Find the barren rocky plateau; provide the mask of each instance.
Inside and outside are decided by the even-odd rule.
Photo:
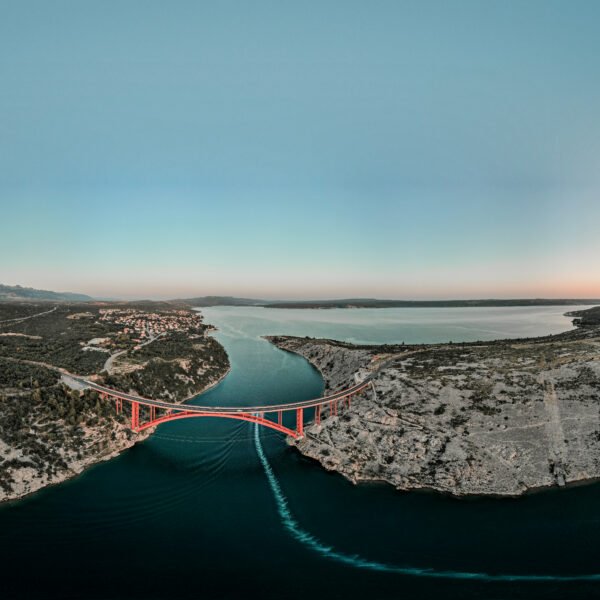
[[[371,385],[335,416],[324,411],[320,425],[314,423],[305,429],[305,437],[293,442],[301,453],[318,461],[327,469],[339,472],[353,482],[384,481],[401,490],[428,489],[459,496],[476,495],[517,496],[532,490],[587,481],[600,477],[600,307],[572,314],[577,328],[566,333],[540,338],[457,344],[377,346],[358,346],[333,340],[272,336],[268,339],[278,347],[304,357],[322,373],[327,391],[341,389],[369,373],[374,373]]]

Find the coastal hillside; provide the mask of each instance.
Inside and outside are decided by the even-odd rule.
[[[116,389],[158,399],[180,402],[216,383],[228,372],[229,364],[226,352],[211,335],[212,328],[204,323],[199,312],[160,303],[114,303],[56,304],[19,302],[0,304],[0,501],[17,498],[75,475],[91,464],[111,457],[151,434],[131,432],[129,417],[124,413],[117,414],[114,403],[101,399],[94,390],[81,390],[66,373],[85,376],[89,379]]]
[[[534,489],[585,481],[600,477],[600,307],[574,314],[578,329],[557,336],[496,342],[413,346],[359,346],[328,340],[288,337],[269,338],[278,347],[304,356],[322,373],[328,390],[347,387],[355,378],[374,372],[373,385],[353,400],[350,408],[305,429],[306,437],[294,443],[302,453],[319,461],[326,469],[338,471],[352,481],[385,481],[402,490],[430,489],[459,496],[468,495],[516,496]]]

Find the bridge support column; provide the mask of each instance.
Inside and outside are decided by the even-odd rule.
[[[282,411],[278,411],[278,425],[282,426]]]
[[[303,436],[303,410],[304,409],[300,408],[296,410],[296,432],[300,438]]]
[[[317,405],[316,407],[315,405],[315,423],[318,425],[320,425],[321,421],[321,405]]]
[[[139,425],[139,403],[135,402],[131,402],[131,429],[137,432]]]

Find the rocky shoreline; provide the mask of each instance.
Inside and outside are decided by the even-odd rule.
[[[86,470],[95,465],[115,458],[128,449],[150,437],[154,432],[156,428],[150,428],[138,433],[131,432],[128,423],[115,420],[109,435],[115,434],[108,447],[101,452],[95,453],[78,460],[68,461],[66,469],[58,473],[51,478],[39,477],[35,471],[26,467],[19,468],[13,486],[13,490],[9,493],[3,493],[0,489],[0,503],[5,502],[17,501],[50,486],[60,484],[81,474]],[[196,392],[181,400],[182,404],[218,385],[230,372],[229,366],[217,379],[207,384]],[[87,443],[92,446],[106,440],[106,430],[97,431],[89,427],[86,433]]]
[[[331,340],[274,336],[268,337],[277,347],[304,356],[323,376],[327,391],[347,387],[357,374],[375,372],[372,385],[337,416],[325,415],[320,425],[307,425],[304,439],[292,442],[301,453],[318,461],[326,469],[338,472],[354,483],[384,481],[401,490],[432,490],[457,496],[489,496],[512,497],[548,487],[559,487],[595,480],[600,477],[600,308],[573,313],[577,330],[541,338],[474,343],[407,346],[356,346]]]

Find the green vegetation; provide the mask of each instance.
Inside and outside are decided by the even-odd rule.
[[[47,305],[24,303],[4,303],[0,305],[0,332],[2,331],[1,327],[6,327],[13,321],[17,319],[28,318],[41,312],[46,312],[54,308],[51,304]]]
[[[117,416],[114,403],[101,399],[96,392],[74,390],[63,384],[58,367],[79,375],[92,375],[112,387],[151,397],[180,401],[201,391],[224,375],[230,365],[225,351],[208,333],[209,327],[203,324],[198,314],[183,307],[164,302],[57,304],[0,302],[0,500],[21,495],[55,481],[61,481],[108,453],[131,445],[137,434],[130,432],[127,411]],[[119,368],[109,374],[103,369],[111,353]],[[143,421],[147,416],[143,408],[140,416]]]
[[[593,327],[600,325],[600,306],[591,309],[580,311],[575,312],[571,313],[571,316],[575,316],[574,323],[580,327],[586,328]]]
[[[0,359],[0,471],[0,490],[10,494],[14,483],[14,471],[28,467],[34,470],[35,475],[51,481],[69,469],[69,462],[95,454],[101,449],[107,448],[114,436],[116,417],[113,403],[102,402],[96,392],[88,391],[82,393],[72,390],[61,384],[58,373],[50,369],[18,363]],[[92,442],[84,432],[84,428],[94,427],[97,434]]]
[[[134,390],[142,396],[175,400],[180,401],[197,393],[220,378],[227,370],[229,366],[228,357],[222,346],[212,338],[199,336],[191,339],[183,333],[175,333],[164,339],[160,339],[137,350],[129,352],[122,362],[138,369],[102,376],[105,384],[116,389]]]
[[[80,374],[89,374],[97,372],[101,369],[107,357],[105,353],[96,350],[86,351],[82,349],[90,339],[114,334],[118,327],[98,321],[99,308],[86,305],[59,305],[56,310],[47,314],[18,322],[0,324],[0,356],[9,357],[46,363]],[[0,322],[7,314],[15,315],[14,307],[6,304],[0,304]],[[72,318],[73,315],[82,314],[83,310],[92,317]],[[38,304],[34,312],[39,312],[50,307]]]

